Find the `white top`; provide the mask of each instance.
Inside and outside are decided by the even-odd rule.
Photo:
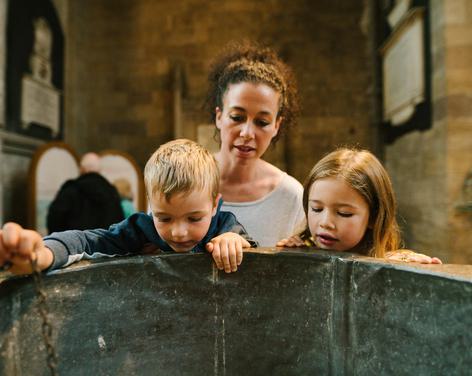
[[[285,173],[275,189],[259,200],[248,202],[223,202],[221,210],[232,212],[243,226],[251,238],[258,242],[259,246],[264,247],[274,247],[277,241],[290,236],[304,229],[306,221],[302,203],[303,191],[302,185],[294,178]]]

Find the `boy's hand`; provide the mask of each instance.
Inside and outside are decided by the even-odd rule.
[[[442,262],[439,258],[435,257],[431,257],[424,254],[414,252],[414,251],[403,249],[399,249],[401,250],[386,252],[385,258],[388,260],[400,261],[405,262],[416,262],[424,264],[442,264]]]
[[[243,248],[250,248],[250,244],[242,237],[236,233],[228,232],[216,237],[206,244],[207,251],[211,253],[218,269],[223,270],[228,273],[237,271],[237,266],[241,264],[243,257]]]
[[[305,242],[301,239],[301,237],[297,235],[294,235],[288,238],[284,239],[283,239],[277,242],[276,245],[278,247],[304,247],[306,246]]]
[[[11,222],[5,224],[0,232],[0,267],[8,263],[12,264],[10,271],[15,274],[28,274],[32,273],[31,260],[36,258],[38,267],[41,271],[52,265],[53,259],[52,251],[44,246],[41,235],[35,231],[23,229],[20,225]]]

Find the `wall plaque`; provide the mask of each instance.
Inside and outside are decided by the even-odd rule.
[[[21,116],[21,121],[23,128],[28,128],[31,123],[39,124],[43,126],[51,129],[52,135],[55,139],[59,134],[60,116],[60,96],[59,91],[40,82],[29,76],[24,76],[22,82]]]
[[[429,0],[397,0],[383,10],[384,31],[383,42],[379,50],[380,54],[382,70],[382,130],[385,141],[389,143],[409,132],[415,130],[423,130],[431,128],[432,121],[431,110],[431,63],[429,13]]]
[[[56,10],[51,0],[16,0],[9,2],[7,16],[7,67],[6,82],[7,86],[6,105],[6,127],[8,131],[46,140],[63,139],[63,62],[64,40],[63,33]]]
[[[385,121],[389,121],[394,125],[399,125],[407,122],[412,116],[415,110],[415,106],[424,101],[425,97],[424,74],[424,56],[423,15],[424,13],[422,9],[416,9],[409,13],[409,14],[399,29],[395,32],[382,49],[383,55],[383,115]]]

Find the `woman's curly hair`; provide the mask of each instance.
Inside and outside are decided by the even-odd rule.
[[[208,77],[209,87],[205,103],[205,107],[210,114],[212,123],[216,120],[216,107],[223,108],[223,98],[229,85],[244,82],[259,83],[268,85],[281,95],[277,117],[282,119],[280,130],[272,142],[276,142],[279,136],[293,126],[299,113],[299,101],[295,78],[291,69],[279,57],[273,50],[267,47],[263,47],[253,42],[246,41],[242,42],[235,42],[228,44],[221,54],[212,63]]]

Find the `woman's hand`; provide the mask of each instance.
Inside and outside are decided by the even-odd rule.
[[[250,244],[242,237],[236,233],[228,232],[216,237],[206,244],[207,251],[211,253],[218,269],[223,270],[228,273],[237,271],[237,267],[241,264],[243,257],[243,248],[250,248]]]
[[[391,251],[386,253],[385,259],[390,260],[406,262],[415,262],[425,264],[442,264],[442,262],[439,258],[435,257],[431,257],[424,254],[414,252],[410,250],[404,249],[399,249],[401,250]]]
[[[307,246],[304,240],[302,240],[300,236],[296,235],[294,235],[288,238],[284,239],[283,239],[277,242],[276,245],[278,247],[305,247]]]
[[[0,266],[15,274],[28,274],[32,273],[32,269],[31,260],[36,260],[39,270],[44,270],[52,264],[53,260],[53,256],[52,251],[44,246],[41,235],[38,232],[24,229],[20,225],[10,222],[4,225],[0,232]]]

